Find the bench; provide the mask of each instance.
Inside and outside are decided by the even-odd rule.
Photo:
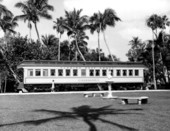
[[[84,93],[84,97],[96,97],[97,94],[99,94],[101,98],[102,96],[103,98],[104,94],[103,92],[95,92],[93,93]]]
[[[147,104],[148,100],[149,97],[145,96],[140,96],[142,97],[119,97],[116,99],[121,99],[123,105],[124,104],[128,104],[129,101],[127,100],[137,100],[137,102],[139,105],[143,104]]]
[[[108,99],[113,100],[119,99],[118,98],[118,96],[114,96],[110,97],[111,96],[107,97],[109,96],[103,96],[105,97],[101,97],[106,100]]]

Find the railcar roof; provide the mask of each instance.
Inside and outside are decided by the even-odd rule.
[[[29,67],[57,67],[55,66],[64,67],[141,67],[145,68],[147,67],[142,64],[143,63],[137,62],[120,62],[104,61],[85,61],[87,62],[81,61],[63,61],[47,60],[27,60],[23,61],[19,66],[18,64],[18,68]]]

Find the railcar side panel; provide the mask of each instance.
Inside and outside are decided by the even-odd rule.
[[[60,84],[64,83],[69,84],[76,84],[81,83],[79,84],[98,83],[106,83],[107,79],[108,81],[108,76],[110,72],[111,71],[112,71],[110,80],[111,80],[115,83],[142,83],[144,82],[143,75],[143,68],[135,68],[131,67],[129,68],[121,67],[117,68],[109,67],[24,67],[24,84],[51,84],[52,80],[54,80],[56,84]]]

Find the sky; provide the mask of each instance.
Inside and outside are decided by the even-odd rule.
[[[40,35],[44,35],[53,34],[57,36],[56,30],[53,30],[54,21],[61,16],[64,17],[65,13],[65,10],[70,11],[74,9],[83,9],[82,14],[83,15],[93,16],[93,12],[94,13],[99,11],[102,12],[107,8],[112,8],[116,13],[118,17],[123,21],[117,22],[115,27],[107,27],[106,32],[106,39],[109,45],[112,54],[116,55],[122,61],[127,61],[128,59],[126,56],[126,54],[130,48],[129,41],[134,37],[139,37],[143,41],[145,41],[152,38],[152,34],[151,29],[146,26],[146,19],[150,17],[152,14],[165,15],[170,19],[170,0],[49,0],[49,4],[54,6],[54,12],[49,11],[53,18],[54,19],[50,20],[41,19],[37,26],[40,33]],[[13,6],[18,2],[22,2],[27,0],[2,0],[1,4],[5,5],[8,9],[12,11],[14,15],[18,15],[22,14],[21,10]],[[19,26],[15,29],[23,36],[29,35],[29,30],[26,23],[20,21],[18,22]],[[87,32],[88,37],[89,35],[88,46],[89,48],[93,49],[97,48],[98,43],[97,42],[97,33],[91,36],[90,32]],[[107,56],[108,55],[108,51],[104,42],[102,35],[101,36],[101,47]],[[35,40],[37,38],[36,33],[34,27],[32,30],[32,36]],[[0,37],[4,36],[3,35],[2,31],[0,31]],[[61,39],[67,39],[66,34]]]

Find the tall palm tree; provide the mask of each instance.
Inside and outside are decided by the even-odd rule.
[[[89,20],[91,24],[90,25],[90,31],[93,35],[94,31],[97,31],[98,37],[98,52],[99,58],[98,56],[99,61],[101,61],[100,52],[100,38],[101,24],[102,15],[99,11],[98,13],[94,13],[92,17],[90,17],[90,20]]]
[[[47,19],[52,19],[52,17],[49,13],[48,15],[48,10],[54,11],[52,10],[54,10],[53,6],[49,5],[48,4],[48,0],[29,0],[25,2],[19,2],[15,4],[15,8],[16,7],[21,9],[23,13],[22,15],[16,16],[16,19],[20,19],[26,21],[28,21],[28,26],[30,29],[31,31],[31,21],[34,24],[38,39],[40,42],[40,37],[39,32],[37,26],[37,22],[39,22],[40,18],[41,17]]]
[[[88,17],[84,15],[82,17],[81,15],[82,9],[78,10],[74,9],[75,10],[68,12],[69,11],[65,11],[65,24],[63,25],[66,30],[67,28],[68,33],[67,34],[73,38],[74,38],[76,47],[77,50],[84,62],[85,61],[86,61],[84,57],[79,48],[78,41],[77,41],[79,33],[85,31],[87,28],[88,21]]]
[[[158,14],[154,14],[152,15],[148,18],[146,22],[147,22],[147,26],[151,28],[152,29],[153,39],[152,37],[153,41],[152,48],[153,66],[153,76],[155,89],[157,89],[156,81],[155,70],[155,63],[154,56],[155,58],[154,53],[154,48],[155,46],[159,48],[161,51],[160,43],[158,43],[159,36],[160,32],[159,34],[158,29],[161,29],[163,33],[164,29],[165,29],[167,28],[165,27],[170,25],[170,21],[168,19],[166,15],[162,16],[163,17],[156,15]],[[160,59],[163,65],[164,65],[162,57],[162,54],[160,50]],[[164,32],[162,35],[162,39],[161,37],[163,43],[165,42],[164,39]],[[166,68],[165,71],[166,73]]]
[[[156,40],[158,36],[158,29],[160,29],[164,26],[163,25],[161,16],[156,15],[158,14],[154,14],[150,16],[146,21],[147,26],[150,28],[151,28],[153,34],[153,38],[154,36]]]
[[[58,17],[56,21],[54,21],[55,26],[54,24],[53,29],[55,29],[58,33],[59,37],[58,35],[59,39],[58,50],[58,61],[60,61],[60,47],[61,41],[60,43],[61,39],[61,35],[64,33],[64,29],[63,25],[65,21],[64,21],[63,17],[60,17],[59,19]]]
[[[167,42],[165,41],[166,33],[165,34],[164,29],[167,29],[165,28],[170,26],[170,22],[166,15],[165,15],[163,16],[162,17],[162,36],[163,48],[166,49],[168,48],[166,48],[167,46]],[[162,59],[162,62],[164,66],[163,69],[166,83],[170,82],[169,81],[168,76],[168,72],[166,64],[165,66],[165,61]],[[162,53],[160,53],[161,57],[162,58]]]
[[[153,40],[152,45],[152,53],[153,67],[153,76],[154,88],[157,89],[157,86],[155,72],[155,55],[154,50],[155,44],[155,40],[156,38],[157,40],[158,34],[158,29],[163,25],[161,24],[162,20],[161,17],[155,14],[154,14],[150,16],[146,21],[147,26],[151,28],[153,36],[152,39]],[[155,39],[153,38],[155,37]]]
[[[104,13],[102,13],[99,11],[98,13],[94,13],[92,17],[90,17],[90,21],[91,25],[90,23],[91,33],[94,33],[92,32],[97,31],[98,35],[98,46],[99,58],[99,62],[100,60],[100,34],[102,31],[104,39],[104,40],[107,48],[112,59],[113,62],[114,60],[114,59],[112,55],[106,40],[105,33],[105,29],[106,31],[107,26],[114,27],[116,22],[121,20],[116,14],[114,10],[109,8],[107,9],[105,9]]]
[[[31,8],[32,5],[27,1],[28,2],[22,2],[24,3],[20,2],[15,5],[15,7],[20,8],[21,8],[21,9],[23,13],[23,15],[19,15],[14,18],[17,20],[19,19],[24,20],[24,22],[27,22],[28,21],[29,35],[31,40],[31,32],[32,26],[31,22],[33,21],[33,16],[34,18]]]

